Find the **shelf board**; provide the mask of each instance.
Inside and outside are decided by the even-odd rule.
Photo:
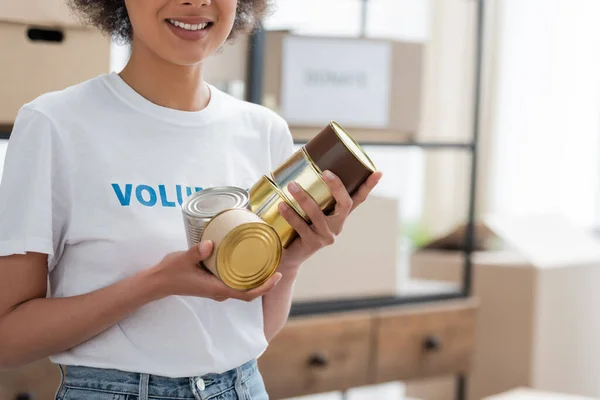
[[[355,129],[347,130],[353,138],[363,146],[381,146],[404,147],[412,147],[435,150],[453,149],[470,151],[474,151],[474,143],[470,142],[425,141],[416,140],[414,133],[385,130],[365,129]],[[299,145],[305,144],[320,132],[322,128],[316,127],[305,127],[291,126],[290,129],[295,143]]]
[[[474,143],[435,142],[412,142],[390,141],[379,141],[357,140],[361,146],[377,146],[400,147],[413,147],[431,150],[436,150],[453,149],[470,151],[474,151]],[[299,145],[303,145],[307,143],[307,140],[294,140],[295,144]]]
[[[298,317],[332,313],[339,312],[345,312],[395,307],[405,305],[423,304],[427,303],[467,298],[462,292],[456,292],[454,293],[444,293],[432,295],[402,295],[395,297],[367,298],[328,301],[310,302],[294,303],[291,308],[290,317]]]
[[[344,312],[393,307],[404,305],[422,304],[426,303],[466,298],[459,285],[450,283],[417,279],[412,279],[403,286],[397,296],[388,296],[342,299],[310,301],[293,302],[290,313],[290,317],[296,317],[323,314],[337,312]]]

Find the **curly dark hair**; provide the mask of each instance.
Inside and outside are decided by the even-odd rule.
[[[133,36],[132,26],[126,9],[125,0],[67,0],[67,4],[82,21],[96,27],[119,43],[130,43]],[[228,39],[229,40],[233,39],[238,33],[248,33],[257,28],[260,21],[267,13],[270,7],[271,0],[238,0],[236,15],[233,27]]]

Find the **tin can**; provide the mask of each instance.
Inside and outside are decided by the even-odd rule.
[[[376,169],[375,165],[364,150],[352,136],[339,124],[334,121],[332,121],[304,146],[306,152],[320,171],[329,170],[339,177],[351,195],[361,186]]]
[[[197,192],[187,197],[182,204],[182,211],[188,246],[191,247],[200,242],[201,236],[204,228],[211,218],[224,210],[232,208],[244,208],[249,209],[249,204],[250,200],[247,191],[241,188],[233,186],[222,186],[218,187],[208,188]]]
[[[225,210],[213,217],[206,225],[201,236],[201,240],[212,240],[214,247],[211,256],[203,261],[203,266],[210,271],[229,287],[240,291],[249,290],[259,286],[266,282],[276,271],[282,257],[282,246],[279,236],[273,228],[250,210],[243,208]]]
[[[308,216],[297,201],[289,191],[288,186],[291,182],[295,182],[307,192],[317,204],[322,211],[329,212],[335,204],[335,200],[329,187],[322,177],[322,172],[311,160],[304,147],[303,147],[294,153],[288,160],[271,172],[272,179],[278,186],[289,201],[305,220],[310,221]]]
[[[295,230],[279,212],[279,204],[284,203],[290,205],[286,197],[281,190],[269,176],[264,175],[260,180],[255,183],[249,192],[250,198],[250,209],[264,221],[274,228],[280,238],[283,248],[286,248],[299,236]]]

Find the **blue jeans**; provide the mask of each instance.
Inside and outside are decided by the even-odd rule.
[[[134,373],[112,370],[73,366],[67,366],[66,371],[57,392],[56,400],[230,400],[268,400],[269,398],[255,359],[239,367],[221,374],[210,374],[200,377],[178,378],[170,378],[140,373]]]

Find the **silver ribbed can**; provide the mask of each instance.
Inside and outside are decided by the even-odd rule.
[[[188,246],[191,247],[199,243],[203,230],[206,225],[214,216],[227,209],[234,208],[242,208],[249,209],[250,200],[247,191],[241,188],[233,186],[221,186],[201,190],[187,197],[182,204],[182,211]]]

